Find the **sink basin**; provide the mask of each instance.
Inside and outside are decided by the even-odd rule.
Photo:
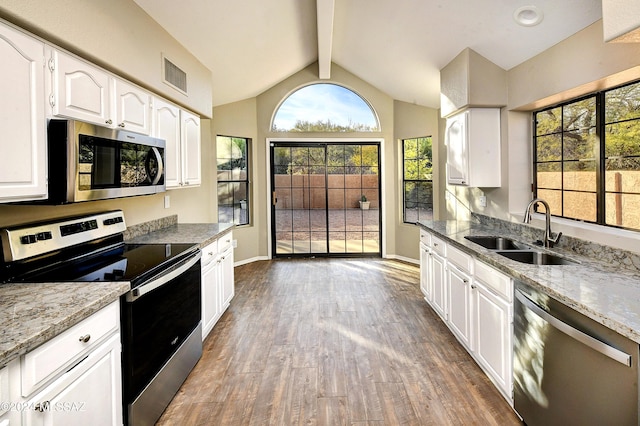
[[[578,262],[559,256],[552,254],[530,250],[524,251],[516,251],[513,250],[509,251],[497,251],[496,253],[513,260],[523,263],[538,265],[566,265],[577,264]]]
[[[527,250],[531,248],[526,245],[507,238],[496,236],[466,236],[465,238],[485,248],[493,250]]]

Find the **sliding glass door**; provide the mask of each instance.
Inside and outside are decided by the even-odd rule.
[[[272,238],[273,244],[272,251],[275,257],[288,256],[306,256],[315,255],[348,256],[381,255],[381,245],[379,143],[286,143],[271,143]]]

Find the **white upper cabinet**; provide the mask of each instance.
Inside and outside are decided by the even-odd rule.
[[[180,141],[181,137],[180,116],[180,109],[174,105],[158,98],[153,98],[153,129],[152,136],[166,140],[165,159],[165,182],[167,188],[179,187],[181,180],[181,155],[180,151],[181,147]]]
[[[165,180],[167,189],[197,186],[201,184],[201,149],[200,118],[196,115],[184,110],[169,102],[153,97],[153,127],[152,136],[166,140],[165,163]]]
[[[114,78],[116,109],[116,122],[118,127],[126,130],[149,135],[151,128],[151,98],[150,93],[120,79]]]
[[[130,131],[149,135],[151,130],[151,96],[149,92],[112,75],[106,71],[79,58],[56,49],[52,49],[49,64],[53,77],[53,86],[50,101],[53,116],[70,118],[112,128],[120,128]]]
[[[471,108],[446,119],[445,141],[447,148],[447,160],[446,167],[448,184],[472,187],[501,187],[501,169],[500,108]]]
[[[0,153],[0,202],[23,201],[47,198],[46,134],[45,104],[46,106],[44,44],[0,22],[0,56],[4,65],[0,68],[0,93],[3,101],[0,105]]]
[[[73,56],[58,50],[52,49],[52,58],[49,65],[53,74],[53,93],[50,99],[53,115],[67,117],[104,126],[111,126],[115,122],[111,111],[110,94],[111,76],[105,71]]]
[[[200,118],[196,115],[181,109],[182,159],[182,168],[183,184],[186,186],[196,186],[201,184],[201,137]]]

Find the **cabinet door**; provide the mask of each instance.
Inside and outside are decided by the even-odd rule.
[[[512,327],[511,323],[512,313],[512,305],[492,292],[479,281],[475,281],[474,300],[475,309],[474,318],[474,340],[476,358],[506,397],[510,400],[512,399]]]
[[[100,125],[113,125],[110,101],[110,88],[111,76],[104,71],[68,54],[54,49],[53,54],[55,62],[54,77],[54,96],[53,115],[62,116],[80,120]]]
[[[201,152],[200,150],[201,140],[200,117],[183,110],[181,112],[181,132],[182,136],[181,140],[182,146],[182,173],[184,186],[196,186],[201,184]]]
[[[467,348],[471,348],[471,314],[470,310],[471,304],[471,278],[466,274],[455,267],[452,263],[448,262],[447,269],[448,293],[448,312],[449,326],[458,338]]]
[[[165,182],[167,188],[175,188],[180,186],[182,182],[181,171],[181,146],[180,141],[181,137],[180,124],[180,109],[176,106],[158,98],[154,98],[153,103],[153,128],[152,136],[166,140],[165,159]]]
[[[221,277],[222,299],[223,311],[229,306],[231,300],[234,296],[235,289],[234,288],[234,261],[233,248],[229,246],[221,255]]]
[[[446,167],[447,179],[449,184],[460,184],[465,185],[468,181],[468,163],[467,118],[468,112],[464,112],[448,119],[447,120],[445,137],[447,149],[447,156]]]
[[[447,316],[446,307],[446,292],[445,259],[434,252],[432,252],[431,260],[432,270],[432,285],[433,293],[432,306],[441,317],[446,320]]]
[[[116,334],[54,382],[42,392],[28,402],[28,406],[36,408],[30,411],[24,411],[24,425],[56,425],[73,426],[96,425],[109,426],[122,425],[123,420],[122,413],[120,343],[120,335]]]
[[[202,273],[202,321],[203,325],[202,332],[203,341],[213,328],[221,315],[220,308],[222,304],[221,299],[222,293],[219,288],[220,285],[219,280],[220,270],[221,266],[218,259],[212,259],[210,263],[203,268]]]
[[[420,244],[420,286],[421,290],[425,297],[425,300],[430,301],[431,299],[431,278],[430,280],[432,266],[431,263],[430,248],[423,244]]]
[[[0,105],[0,153],[0,202],[32,200],[46,198],[47,193],[46,156],[46,127],[45,110],[46,100],[44,84],[45,80],[44,67],[44,44],[27,36],[22,33],[0,23],[0,56],[4,65],[0,68],[0,91],[3,101]]]
[[[117,126],[123,129],[147,135],[150,134],[151,124],[150,94],[139,88],[120,79],[115,79],[116,120]]]

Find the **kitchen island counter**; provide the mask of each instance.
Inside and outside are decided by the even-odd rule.
[[[640,274],[632,269],[625,269],[615,266],[605,259],[601,260],[581,256],[562,248],[545,249],[537,247],[540,251],[548,250],[553,253],[578,261],[579,263],[567,265],[533,265],[522,263],[509,259],[466,239],[465,236],[500,236],[510,238],[528,244],[533,244],[521,235],[505,233],[504,229],[497,229],[488,225],[471,221],[419,221],[419,226],[478,259],[502,271],[513,278],[539,289],[550,296],[601,324],[640,344]]]

